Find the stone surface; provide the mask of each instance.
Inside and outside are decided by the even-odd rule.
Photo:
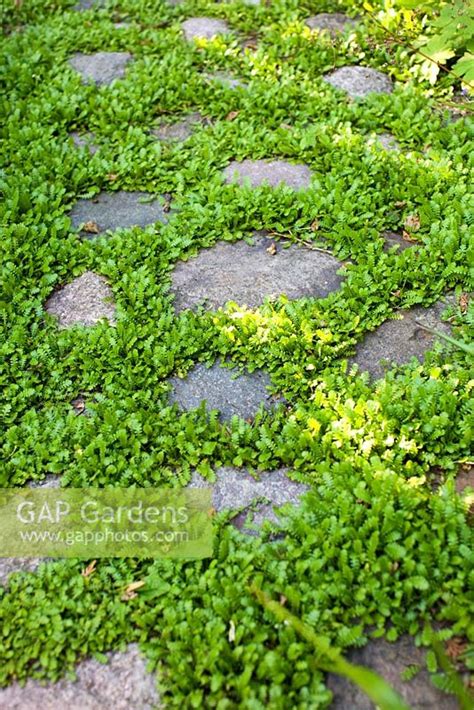
[[[284,184],[293,189],[298,190],[308,188],[311,183],[311,171],[307,165],[291,163],[281,160],[255,160],[247,159],[242,161],[233,161],[225,168],[223,172],[225,180],[228,184],[236,182],[242,185],[248,180],[253,188],[254,187],[267,184],[273,187]]]
[[[89,132],[88,133],[80,134],[76,132],[70,133],[70,135],[75,146],[80,149],[87,149],[91,155],[95,154],[99,148],[94,142],[94,134]]]
[[[179,262],[172,273],[172,290],[175,296],[175,306],[178,311],[202,305],[210,309],[224,306],[229,300],[252,307],[260,306],[265,298],[285,294],[292,299],[304,297],[322,298],[339,287],[342,279],[337,273],[342,265],[334,256],[293,244],[286,248],[266,235],[260,233],[255,236],[252,246],[243,240],[234,243],[220,242],[213,247],[201,250],[197,256],[185,262]]]
[[[5,586],[7,585],[10,575],[14,572],[21,572],[19,571],[31,572],[35,571],[42,560],[41,558],[14,558],[0,557],[0,585]],[[0,710],[3,706],[1,704],[1,690],[0,693]]]
[[[195,38],[202,38],[211,39],[220,34],[225,34],[231,31],[228,25],[224,20],[208,17],[193,17],[186,20],[182,23],[182,29],[187,40],[191,40]]]
[[[431,683],[424,659],[425,655],[425,650],[417,648],[410,637],[402,637],[393,644],[381,639],[371,641],[363,648],[350,651],[346,654],[349,661],[371,668],[379,674],[400,693],[412,710],[458,710],[459,706],[455,698],[435,688]],[[328,685],[334,695],[330,710],[374,710],[375,706],[359,688],[348,680],[340,676],[329,674],[328,679]],[[420,665],[423,669],[410,681],[404,682],[400,677],[401,673],[411,665]]]
[[[69,61],[71,66],[75,70],[82,76],[84,83],[92,82],[99,86],[107,85],[116,79],[124,78],[127,64],[131,61],[132,55],[126,52],[98,52],[93,54],[86,54],[76,53]]]
[[[388,151],[400,151],[401,148],[400,145],[393,135],[389,133],[381,133],[374,136],[374,142],[384,149]]]
[[[336,88],[344,91],[350,96],[354,98],[363,98],[372,93],[392,93],[393,87],[391,79],[383,73],[369,67],[355,66],[346,66],[338,69],[324,76],[324,80]]]
[[[343,32],[347,29],[356,25],[356,21],[341,13],[321,13],[307,19],[306,25],[312,29],[316,29],[329,32],[333,37]]]
[[[185,116],[179,121],[172,123],[162,123],[151,131],[152,135],[163,141],[183,141],[192,135],[194,127],[205,122],[204,118],[198,111]]]
[[[220,84],[229,88],[235,88],[239,87],[243,88],[247,88],[248,85],[240,79],[236,78],[230,73],[221,71],[218,71],[213,73],[204,73],[203,76],[207,79],[212,82],[216,82]]]
[[[270,379],[264,371],[256,371],[252,373],[239,374],[234,370],[222,367],[218,361],[210,368],[202,364],[196,365],[184,379],[176,377],[171,378],[172,391],[170,395],[170,401],[178,404],[179,408],[185,410],[196,409],[205,399],[207,410],[219,410],[222,419],[230,419],[234,414],[246,420],[252,418],[263,402],[265,408],[270,408],[277,400],[271,397],[267,389],[270,384]]]
[[[415,246],[415,242],[409,240],[404,238],[403,235],[396,232],[390,231],[385,231],[382,236],[384,237],[385,241],[385,247],[386,251],[394,246],[398,246],[400,252],[406,249],[411,248]]]
[[[104,664],[92,659],[85,660],[77,666],[77,681],[62,680],[54,684],[50,683],[44,686],[33,680],[28,680],[25,686],[21,687],[16,683],[6,688],[0,689],[0,708],[7,710],[78,710],[129,710],[133,708],[140,710],[150,710],[161,707],[154,676],[146,671],[146,662],[135,644],[130,644],[125,652],[115,652],[107,654],[109,663]]]
[[[455,484],[456,490],[459,494],[463,493],[467,489],[474,489],[474,465],[470,464],[463,464],[459,469],[458,473],[456,477],[456,482]]]
[[[105,317],[110,323],[115,323],[115,306],[112,300],[113,294],[105,278],[91,271],[87,271],[77,278],[54,293],[45,304],[45,308],[50,314],[58,317],[59,328],[67,328],[77,324],[92,326]]]
[[[105,4],[105,0],[78,0],[77,4],[75,5],[73,9],[78,10],[84,10],[94,8],[103,7]]]
[[[167,222],[166,213],[158,195],[154,196],[149,193],[118,191],[111,193],[101,193],[90,199],[79,200],[70,213],[72,224],[75,229],[82,229],[81,236],[90,238],[99,233],[109,230],[113,231],[122,228],[128,228],[136,226],[143,227],[159,222]],[[84,228],[89,222],[89,228]]]
[[[278,517],[273,508],[289,503],[298,504],[300,496],[310,489],[304,484],[293,481],[288,478],[286,469],[280,469],[268,472],[260,472],[254,477],[245,470],[228,467],[221,467],[216,472],[217,479],[215,483],[211,483],[195,472],[189,485],[190,488],[200,488],[213,487],[213,507],[218,511],[230,510],[239,511],[232,522],[238,528],[246,531],[247,509],[255,502],[256,508],[252,517],[252,525],[261,526],[266,519],[278,524]]]
[[[386,368],[384,362],[399,364],[407,363],[413,356],[422,361],[425,352],[433,347],[436,336],[422,328],[418,323],[448,334],[450,330],[449,325],[441,320],[441,316],[453,298],[449,298],[439,302],[428,308],[416,307],[399,313],[401,320],[387,320],[373,332],[369,333],[363,341],[357,346],[356,355],[350,362],[358,364],[360,369],[368,372],[374,377],[382,377]]]

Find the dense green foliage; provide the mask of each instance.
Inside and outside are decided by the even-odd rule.
[[[344,7],[342,3],[283,0],[263,6],[190,0],[177,8],[150,0],[114,0],[107,9],[75,13],[69,0],[32,0],[3,13],[8,32],[2,47],[2,206],[1,380],[3,385],[0,486],[17,486],[50,473],[62,474],[63,485],[185,485],[194,467],[206,475],[222,464],[269,470],[284,465],[313,487],[300,510],[287,513],[285,541],[270,543],[247,538],[217,519],[215,559],[202,562],[103,561],[88,580],[79,574],[85,563],[51,562],[35,575],[16,575],[7,590],[0,589],[1,683],[28,676],[56,678],[87,653],[100,653],[137,639],[159,673],[168,706],[235,708],[321,708],[331,699],[306,642],[265,613],[246,589],[251,581],[263,586],[275,598],[284,593],[290,609],[341,648],[365,643],[369,632],[394,640],[404,631],[422,636],[425,622],[442,621],[445,635],[474,636],[471,624],[473,557],[467,502],[455,493],[453,481],[460,461],[469,460],[472,429],[472,360],[465,351],[447,345],[373,383],[346,365],[356,343],[400,308],[433,303],[446,291],[467,292],[473,256],[472,123],[466,119],[454,122],[423,94],[427,86],[410,84],[410,60],[404,50],[386,45],[383,32],[363,27],[334,43],[303,25],[308,14]],[[278,300],[244,312],[236,303],[219,312],[174,314],[169,288],[172,265],[221,239],[234,241],[263,228],[328,247],[345,263],[342,288],[325,299]],[[168,403],[168,376],[225,357],[231,366],[269,370],[275,391],[284,395],[289,405],[246,422],[235,418],[226,426],[204,409],[182,413]],[[126,230],[85,242],[72,231],[68,211],[77,199],[105,188],[173,193],[173,211],[168,225]],[[118,323],[60,331],[42,307],[53,289],[90,268],[108,277],[118,305]],[[311,190],[296,194],[283,188],[249,190],[223,184],[220,170],[232,159],[275,156],[309,164],[315,177]],[[392,95],[374,95],[363,102],[351,102],[320,79],[335,66],[360,63],[380,69],[401,80]],[[75,51],[129,50],[135,58],[123,80],[103,88],[84,85],[66,62]],[[179,21],[194,14],[224,17],[241,37],[253,35],[257,48],[243,51],[236,35],[188,46],[180,37]],[[199,110],[212,120],[183,144],[161,145],[148,133],[157,118]],[[386,251],[382,231],[401,228],[413,213],[421,219],[415,248]],[[472,339],[473,308],[451,311],[455,337],[466,343]],[[249,83],[249,89],[218,86],[203,75],[218,68],[232,71]],[[390,130],[402,145],[402,153],[384,152],[367,141],[368,134]],[[101,149],[93,156],[73,146],[69,132],[91,129]],[[122,589],[136,578],[147,582],[135,599],[122,601]],[[69,402],[83,393],[93,416],[76,416]],[[130,28],[114,28],[111,18],[133,22]],[[235,640],[229,641],[229,622],[235,624]]]

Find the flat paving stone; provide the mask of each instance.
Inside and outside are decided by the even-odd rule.
[[[400,320],[387,320],[378,328],[369,334],[356,348],[356,354],[349,362],[359,364],[360,370],[369,372],[373,377],[383,377],[388,362],[400,365],[410,361],[415,356],[421,361],[426,351],[432,348],[437,338],[418,324],[419,323],[444,333],[450,334],[450,325],[440,319],[449,304],[453,302],[453,298],[450,296],[428,308],[416,307],[406,311],[400,311]]]
[[[265,298],[285,294],[291,299],[306,297],[320,298],[339,288],[342,278],[336,272],[343,266],[336,258],[328,254],[295,245],[286,248],[263,234],[256,234],[253,245],[241,240],[235,243],[219,242],[213,247],[201,250],[197,256],[184,262],[179,262],[172,273],[172,291],[175,297],[175,307],[177,311],[202,305],[209,309],[213,309],[224,306],[229,300],[251,307],[259,307]]]
[[[362,665],[373,669],[398,691],[408,705],[414,710],[458,710],[459,706],[455,698],[435,688],[431,682],[425,663],[425,650],[416,647],[412,639],[404,636],[394,643],[390,643],[382,639],[370,641],[364,648],[351,650],[347,654],[347,659],[353,663]],[[347,679],[329,673],[328,678],[328,686],[333,693],[333,700],[330,706],[331,710],[374,710],[375,706],[361,690]],[[413,665],[420,665],[421,669],[412,680],[405,682],[400,677],[404,670]]]
[[[88,133],[80,134],[76,132],[72,132],[70,136],[74,144],[74,146],[80,149],[87,149],[91,155],[95,154],[98,150],[99,146],[94,143],[94,134],[89,132]]]
[[[233,161],[224,169],[223,173],[226,183],[230,184],[236,182],[243,186],[247,180],[253,188],[265,184],[275,187],[281,184],[283,184],[295,190],[304,189],[310,187],[312,173],[308,166],[301,164],[290,163],[282,160],[256,160],[246,159],[242,161]]]
[[[91,271],[87,271],[54,293],[46,302],[45,309],[52,315],[57,316],[59,328],[67,328],[80,323],[85,326],[93,326],[105,317],[112,325],[115,321],[115,306],[113,302],[113,293],[104,277]]]
[[[132,54],[125,52],[98,52],[93,54],[86,54],[76,53],[69,61],[70,65],[81,75],[84,83],[94,83],[99,86],[107,85],[116,79],[124,78],[127,65],[132,59]]]
[[[22,687],[16,683],[0,690],[0,708],[11,710],[105,710],[129,710],[133,708],[140,710],[151,710],[162,707],[156,685],[155,677],[146,670],[146,662],[136,644],[130,644],[124,652],[107,653],[108,663],[103,664],[96,660],[88,659],[78,664],[76,671],[77,677],[76,681],[62,680],[53,684],[41,685],[36,681],[30,680]]]
[[[119,191],[111,193],[101,193],[90,199],[79,200],[70,212],[71,223],[75,229],[80,229],[83,237],[92,238],[105,231],[112,231],[122,228],[128,228],[136,226],[143,227],[159,222],[167,222],[167,215],[158,195],[154,196],[149,193]]]
[[[199,112],[195,112],[185,116],[179,121],[172,123],[162,123],[157,127],[150,132],[161,141],[183,141],[191,136],[195,127],[206,122],[205,119]]]
[[[368,67],[356,66],[347,66],[339,68],[323,77],[325,81],[334,87],[344,91],[350,96],[354,98],[363,98],[373,93],[383,93],[388,94],[392,92],[393,86],[391,79],[381,72]]]
[[[333,37],[344,32],[347,29],[356,25],[356,21],[342,13],[321,13],[307,19],[306,25],[312,29],[317,29],[323,31],[327,31]]]
[[[238,528],[246,532],[247,509],[255,502],[257,507],[253,512],[252,525],[261,526],[266,519],[278,524],[278,517],[273,508],[289,503],[298,504],[301,495],[308,491],[309,487],[304,484],[290,480],[287,475],[288,469],[282,469],[266,472],[260,472],[254,477],[245,470],[229,467],[222,467],[216,470],[216,483],[211,483],[195,472],[188,487],[193,488],[212,488],[213,507],[218,511],[239,511],[232,522]],[[258,501],[262,498],[269,502]]]
[[[239,374],[234,370],[220,366],[218,361],[211,367],[207,367],[203,364],[197,364],[184,379],[175,377],[169,379],[172,389],[170,396],[170,401],[177,404],[181,410],[189,410],[197,408],[205,400],[207,410],[219,410],[221,419],[227,420],[236,415],[244,419],[252,419],[262,403],[266,409],[270,409],[278,400],[270,395],[267,388],[270,384],[270,379],[267,373],[260,370],[252,373]]]
[[[195,38],[202,38],[211,39],[220,34],[225,34],[230,32],[230,27],[224,20],[208,17],[191,17],[183,22],[181,26],[185,37],[189,41]]]

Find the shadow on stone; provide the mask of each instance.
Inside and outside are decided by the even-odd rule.
[[[69,61],[72,68],[80,74],[84,83],[94,83],[99,86],[107,85],[116,79],[122,79],[125,75],[126,67],[132,58],[131,54],[124,52],[99,52],[92,54],[75,54]]]
[[[81,237],[91,238],[105,231],[114,231],[121,228],[144,227],[159,222],[163,223],[167,222],[166,202],[163,197],[161,202],[159,196],[147,193],[118,191],[111,193],[102,193],[90,199],[79,200],[70,212],[71,223],[75,229],[81,229]]]
[[[303,164],[290,163],[282,160],[255,160],[247,159],[242,161],[233,161],[224,169],[223,173],[226,184],[236,183],[243,185],[248,181],[252,187],[255,187],[266,184],[272,187],[280,185],[285,185],[295,190],[305,189],[310,187],[312,174],[310,168]]]
[[[185,262],[179,262],[172,273],[172,291],[175,296],[175,306],[177,311],[202,305],[211,310],[223,306],[230,300],[251,307],[257,307],[262,304],[265,298],[285,294],[291,299],[306,297],[321,298],[338,289],[342,279],[336,272],[343,266],[336,258],[328,254],[293,244],[286,248],[264,235],[260,234],[255,237],[253,246],[242,240],[235,243],[220,242],[211,248],[204,249],[195,257]]]
[[[257,412],[261,404],[268,410],[279,401],[269,395],[267,388],[270,384],[270,379],[267,373],[260,370],[252,373],[239,374],[216,363],[211,367],[207,367],[203,364],[196,365],[184,379],[176,377],[171,378],[172,391],[170,395],[170,401],[177,404],[181,410],[191,410],[197,408],[205,400],[207,410],[218,410],[222,419],[227,420],[236,415],[244,419],[251,419]]]
[[[399,312],[400,319],[386,321],[374,331],[368,334],[364,340],[356,347],[356,355],[350,360],[350,364],[358,363],[360,370],[369,372],[374,378],[382,377],[387,368],[384,363],[392,363],[400,365],[409,362],[413,357],[417,357],[421,362],[426,351],[432,348],[436,340],[436,336],[422,327],[423,325],[447,334],[450,334],[450,326],[441,320],[441,316],[448,306],[454,302],[454,298],[450,296],[428,308],[416,307],[409,310]]]
[[[45,305],[46,311],[58,318],[58,324],[60,328],[67,328],[77,324],[92,326],[104,318],[108,320],[110,324],[115,324],[115,306],[113,302],[113,293],[104,277],[93,272],[87,271],[54,293],[47,301]]]
[[[387,94],[392,92],[393,88],[391,79],[383,73],[369,67],[355,66],[348,66],[339,68],[323,77],[325,81],[334,87],[343,91],[353,98],[364,98],[372,93],[383,93]]]

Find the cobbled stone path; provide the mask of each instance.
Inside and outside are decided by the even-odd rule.
[[[256,309],[267,299],[285,295],[290,299],[321,299],[338,290],[344,278],[338,272],[343,264],[331,254],[292,243],[289,247],[266,232],[257,232],[251,245],[242,240],[232,243],[220,240],[186,261],[177,261],[171,273],[171,288],[176,314],[202,306],[213,311],[230,302]],[[0,710],[149,710],[162,707],[154,675],[146,671],[146,663],[133,643],[125,650],[108,653],[106,665],[90,658],[77,665],[77,678],[44,686],[30,679],[23,688],[16,683],[0,690]],[[169,401],[183,411],[193,410],[205,402],[207,411],[218,410],[222,422],[236,416],[251,422],[259,408],[271,409],[285,400],[269,394],[271,379],[264,369],[245,374],[223,367],[219,359],[210,367],[197,363],[184,378],[171,375]],[[255,478],[244,468],[218,467],[214,484],[194,472],[190,488],[212,487],[215,510],[235,512],[231,523],[250,536],[267,520],[279,523],[274,508],[289,503],[296,506],[309,486],[290,480],[287,469],[260,472]],[[422,360],[425,352],[433,347],[437,337],[423,326],[448,334],[451,326],[441,321],[441,314],[454,297],[450,296],[429,308],[416,307],[399,313],[398,320],[387,320],[359,343],[350,361],[373,378],[383,377],[387,363],[404,364],[414,357]],[[106,232],[135,227],[143,228],[169,221],[170,196],[144,192],[120,190],[77,201],[70,211],[71,227],[84,238],[91,239]],[[452,710],[458,707],[454,700],[434,688],[424,669],[409,683],[401,683],[400,674],[410,666],[424,663],[423,652],[404,636],[392,645],[380,639],[347,654],[350,660],[373,668],[395,686],[414,710],[426,708]],[[58,329],[81,325],[91,328],[104,319],[112,326],[116,324],[116,310],[111,285],[104,276],[89,270],[55,290],[43,305],[46,311],[57,319]],[[282,186],[303,192],[311,188],[312,172],[308,165],[270,155],[266,158],[231,160],[220,174],[226,185],[275,188]],[[80,75],[82,82],[99,88],[124,79],[134,58],[129,51],[83,51],[69,57],[69,66]],[[353,99],[366,99],[372,94],[391,94],[394,82],[385,74],[368,66],[351,65],[337,68],[323,76],[324,82]],[[163,143],[186,141],[198,127],[212,124],[208,118],[184,105],[171,120],[151,121],[147,133]],[[220,18],[201,16],[177,21],[179,41],[199,44],[234,32],[230,24]],[[320,13],[305,19],[306,27],[330,36],[335,47],[343,34],[356,27],[358,20],[339,13]],[[355,686],[330,673],[329,686],[334,693],[333,710],[370,710],[373,706]],[[35,571],[40,559],[0,558],[0,585],[7,586],[12,572]],[[248,83],[228,71],[207,72],[205,64],[199,68],[200,76],[215,86],[248,89]],[[390,132],[380,132],[369,135],[368,146],[394,154],[403,152],[402,146]],[[75,147],[95,155],[99,149],[94,134],[81,129],[69,135]],[[396,245],[399,252],[416,246],[399,233],[388,230],[382,233],[386,250]],[[461,467],[456,485],[460,493],[474,486],[472,465]],[[79,12],[106,7],[104,0],[79,0],[73,9]],[[85,406],[82,395],[71,402],[77,413],[83,413]],[[178,15],[184,0],[169,0],[169,4]],[[131,22],[113,22],[115,30],[132,28]],[[58,479],[53,477],[38,485],[57,486]],[[261,0],[244,0],[249,5],[262,5]],[[228,92],[232,100],[246,92]],[[246,518],[252,508],[252,524]]]

